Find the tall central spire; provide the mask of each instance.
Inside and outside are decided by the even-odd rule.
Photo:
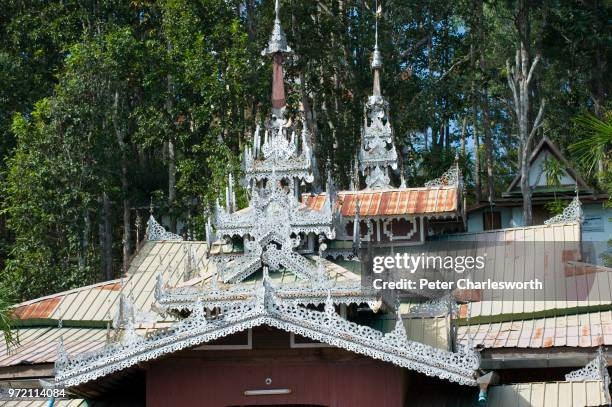
[[[286,55],[293,53],[292,49],[288,46],[286,36],[282,28],[280,20],[280,5],[279,0],[275,1],[275,17],[274,26],[267,47],[262,51],[262,55],[272,56],[273,60],[272,104],[272,112],[274,117],[281,118],[286,104],[285,96],[284,83],[283,63]]]
[[[371,67],[374,71],[373,76],[374,76],[373,85],[373,96],[377,97],[381,97],[380,78],[380,71],[382,68],[382,57],[378,47],[378,19],[381,9],[376,1],[375,27],[375,45],[372,58]]]
[[[372,58],[371,67],[373,71],[373,92],[366,102],[364,124],[361,137],[361,144],[358,156],[359,162],[359,170],[365,178],[366,189],[380,189],[391,188],[391,180],[389,174],[389,169],[395,171],[398,167],[398,157],[393,138],[393,134],[389,118],[388,103],[382,95],[380,83],[380,76],[383,65],[381,53],[378,46],[378,18],[382,11],[377,1],[376,8],[376,23],[375,44]]]

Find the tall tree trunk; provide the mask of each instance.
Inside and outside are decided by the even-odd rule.
[[[177,225],[177,221],[174,208],[176,197],[176,160],[175,147],[176,135],[174,134],[175,126],[174,127],[175,118],[173,108],[174,106],[173,101],[174,91],[173,78],[171,74],[167,74],[167,82],[166,109],[170,122],[168,128],[167,140],[168,158],[168,198],[167,200],[169,209],[170,221],[170,230],[172,233],[176,233]],[[168,53],[172,53],[172,45],[169,41],[167,44],[167,49]]]
[[[493,145],[491,131],[490,127],[488,95],[488,88],[486,84],[483,87],[481,102],[482,115],[483,119],[482,121],[483,129],[485,152],[485,162],[487,173],[487,189],[489,202],[492,202],[495,197],[495,183],[493,161]]]
[[[594,88],[591,92],[591,96],[593,101],[594,113],[598,118],[603,119],[603,106],[605,102],[605,92],[604,77],[606,72],[605,67],[607,63],[606,58],[602,57],[602,51],[600,50],[595,53],[595,60],[593,73],[592,88]],[[593,16],[603,15],[600,10],[600,2],[597,0],[591,1]],[[605,169],[604,160],[603,158],[599,158],[597,165],[599,174],[604,174]],[[599,179],[601,183],[605,180]],[[594,33],[595,36],[598,33]]]
[[[255,9],[255,0],[246,0],[246,18],[247,22],[246,24],[249,41],[253,40],[255,36],[255,25],[254,21]]]
[[[90,235],[91,231],[91,219],[89,211],[86,208],[83,218],[84,222],[84,226],[83,231],[81,237],[81,248],[78,261],[80,269],[84,269],[88,264],[89,240]]]
[[[487,174],[487,195],[490,203],[495,199],[495,181],[493,161],[493,144],[490,123],[490,113],[488,88],[486,75],[485,52],[485,45],[486,43],[484,21],[485,23],[484,10],[484,0],[479,0],[477,8],[477,17],[479,24],[477,21],[478,33],[479,65],[480,76],[482,82],[480,98],[480,106],[482,113],[482,127],[485,151],[485,163]]]
[[[174,210],[174,205],[176,198],[176,155],[175,148],[174,135],[170,135],[167,143],[168,151],[168,206],[170,210],[170,228],[172,233],[176,233],[177,226],[177,222]]]
[[[515,60],[515,66],[511,67],[507,60],[508,83],[513,95],[515,115],[518,121],[520,164],[520,174],[521,176],[520,187],[523,198],[523,222],[525,226],[529,226],[533,224],[532,208],[532,193],[529,183],[529,171],[530,165],[529,161],[531,150],[532,141],[537,131],[542,124],[545,104],[545,100],[541,100],[539,111],[532,125],[530,125],[529,115],[530,109],[530,85],[533,78],[534,71],[539,61],[539,54],[531,64],[525,43],[521,42],[519,50],[517,50]]]
[[[100,199],[101,209],[101,217],[99,227],[99,235],[101,250],[101,258],[102,272],[106,280],[113,279],[112,247],[111,220],[111,213],[110,200],[107,193],[103,192]]]
[[[117,90],[115,94],[113,123],[115,128],[116,137],[121,156],[120,164],[121,168],[120,177],[121,186],[122,204],[123,233],[122,240],[122,270],[126,274],[129,263],[131,236],[130,207],[129,194],[128,167],[128,161],[126,141],[126,125],[120,121],[119,114],[119,109],[122,107],[120,101],[120,96]]]
[[[466,149],[466,145],[467,125],[467,113],[463,116],[462,123],[461,138],[460,143],[460,147],[461,155],[465,157]]]
[[[482,193],[480,173],[480,157],[479,152],[480,146],[478,132],[478,114],[477,91],[476,79],[474,73],[472,78],[471,87],[472,111],[472,121],[474,145],[474,177],[475,187],[474,191],[475,195],[475,199],[477,204],[481,201]],[[475,57],[474,44],[470,44],[470,53],[471,65],[475,73]]]

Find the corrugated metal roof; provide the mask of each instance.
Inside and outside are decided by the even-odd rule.
[[[75,328],[50,328],[24,328],[18,330],[19,340],[19,345],[12,348],[10,353],[8,353],[4,341],[0,342],[0,366],[4,367],[9,366],[23,364],[34,364],[55,362],[57,355],[57,348],[61,337],[63,340],[66,351],[70,354],[76,354],[99,349],[105,345],[107,333],[105,329]]]
[[[593,347],[612,344],[612,311],[607,311],[536,319],[525,319],[507,322],[462,326],[458,327],[458,341],[466,345],[471,337],[474,345],[478,345],[488,348],[535,348],[558,347]]]
[[[364,217],[404,215],[449,214],[454,214],[458,209],[458,188],[454,186],[440,186],[442,187],[394,189],[370,191],[342,191],[338,193],[338,205],[343,216],[348,217],[354,217],[357,201],[360,205],[360,216]],[[322,209],[327,195],[323,193],[318,195],[304,195],[303,200],[307,208],[318,211]]]
[[[161,273],[167,287],[201,284],[215,274],[215,265],[206,258],[207,247],[205,242],[192,242],[152,241],[145,244],[130,266],[127,278],[97,284],[76,289],[20,304],[15,307],[15,313],[22,320],[41,318],[69,321],[111,321],[117,312],[117,301],[122,293],[130,298],[138,309],[147,312],[152,312],[151,307],[154,303],[154,295],[157,276]],[[330,261],[323,259],[323,264],[332,279],[337,282],[348,281],[358,281],[361,277],[352,270]],[[192,250],[198,263],[196,277],[184,282],[188,250]],[[299,281],[295,275],[289,272],[270,274],[276,284],[295,283]],[[242,284],[247,284],[256,282],[247,280]],[[220,286],[225,285],[219,281]],[[353,268],[358,271],[359,267]]]
[[[206,242],[174,242],[166,241],[155,242],[151,241],[145,244],[130,266],[127,277],[83,287],[22,303],[14,307],[15,315],[22,320],[43,318],[48,319],[78,321],[108,321],[112,319],[116,311],[116,303],[121,293],[130,297],[139,309],[149,311],[152,305],[157,275],[163,272],[165,281],[170,285],[175,285],[182,281],[187,255],[186,247],[193,246],[196,258],[202,261],[204,272],[209,265],[206,261]]]
[[[19,319],[27,319],[44,318],[48,318],[55,309],[60,302],[62,297],[52,297],[54,298],[49,298],[38,301],[31,304],[22,306],[15,309],[14,316]]]
[[[612,269],[580,262],[581,242],[580,225],[576,223],[515,228],[476,233],[449,235],[448,240],[474,243],[447,254],[456,255],[486,255],[484,275],[494,281],[527,281],[536,279],[542,282],[544,290],[473,290],[468,297],[472,302],[462,305],[459,314],[460,318],[490,317],[504,314],[509,316],[514,315],[582,307],[590,307],[612,304]],[[458,298],[462,297],[463,292],[458,292]]]
[[[600,381],[586,381],[582,382],[540,382],[495,386],[490,387],[488,391],[489,399],[487,406],[492,407],[514,407],[521,406],[544,407],[584,407],[601,406],[606,404],[602,384]]]

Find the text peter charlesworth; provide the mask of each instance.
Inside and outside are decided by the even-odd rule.
[[[433,256],[422,253],[416,256],[406,253],[398,253],[391,256],[377,256],[373,258],[373,273],[378,274],[391,270],[407,272],[411,274],[425,270],[439,270],[452,271],[459,274],[469,271],[484,271],[486,254],[482,256]],[[373,288],[379,290],[383,289],[398,290],[442,290],[465,289],[490,290],[543,290],[543,282],[536,278],[524,281],[497,281],[489,278],[476,280],[469,278],[461,278],[454,281],[448,281],[443,279],[415,278],[401,278],[397,280],[386,280],[382,278],[377,278],[372,281]]]

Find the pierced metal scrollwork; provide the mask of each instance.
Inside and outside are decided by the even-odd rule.
[[[158,223],[151,213],[149,220],[148,220],[147,224],[147,237],[149,241],[171,240],[182,241],[183,239],[182,237],[176,234],[166,231],[166,229]]]
[[[439,177],[435,179],[425,182],[424,187],[435,187],[455,185],[459,184],[460,173],[459,168],[457,164],[453,164],[448,170]]]
[[[564,209],[562,213],[555,216],[543,222],[545,225],[558,224],[572,223],[577,222],[582,222],[583,214],[580,199],[576,196],[568,206]]]
[[[391,126],[387,112],[388,104],[382,96],[371,96],[366,104],[366,118],[364,126],[362,130],[361,145],[358,156],[360,170],[366,178],[366,189],[373,189],[390,188],[390,180],[386,170],[390,168],[396,171],[398,156],[393,140],[393,135]]]
[[[602,347],[600,347],[595,358],[584,367],[566,374],[565,379],[567,381],[576,381],[599,380],[605,380],[607,376],[609,381],[607,369],[607,361]]]
[[[208,318],[203,311],[204,304],[196,301],[197,309],[188,317],[178,322],[170,329],[158,332],[137,342],[114,342],[100,350],[71,357],[56,365],[56,385],[61,386],[74,386],[134,365],[149,360],[257,326],[266,325],[291,332],[360,354],[385,361],[429,375],[467,385],[476,385],[475,372],[480,366],[479,354],[472,349],[461,348],[459,352],[450,352],[407,339],[400,320],[393,332],[385,334],[370,327],[354,323],[343,318],[335,312],[330,292],[328,293],[324,312],[286,303],[279,299],[265,272],[264,280],[257,288],[253,299],[236,302],[221,308],[217,316]]]
[[[604,349],[600,346],[598,349],[596,357],[584,367],[566,374],[565,379],[567,381],[600,381],[605,399],[606,405],[610,404],[612,400],[610,396],[609,385],[610,387],[610,377],[607,369],[608,365]]]

